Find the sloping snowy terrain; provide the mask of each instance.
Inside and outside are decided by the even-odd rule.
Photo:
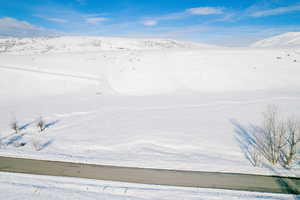
[[[22,43],[23,39],[11,39],[19,42],[0,53],[0,137],[1,141],[0,154],[6,155],[44,159],[63,160],[115,165],[217,171],[227,171],[272,174],[281,173],[293,176],[300,174],[299,166],[288,172],[280,169],[273,171],[268,168],[253,167],[245,157],[235,136],[251,124],[258,124],[261,120],[261,114],[268,105],[275,104],[287,115],[294,115],[300,117],[300,78],[300,49],[230,49],[212,47],[208,48],[190,47],[187,43],[175,42],[174,46],[168,43],[167,48],[161,40],[153,40],[154,47],[144,46],[144,40],[124,39],[88,39],[80,37],[52,38],[41,38],[25,39],[33,42]],[[36,127],[36,121],[41,115],[49,127],[45,132],[39,133]],[[11,121],[15,118],[19,121],[21,132],[16,134],[9,128]],[[91,41],[102,41],[100,46],[91,47]],[[46,46],[51,43],[55,47],[44,52]],[[114,44],[110,46],[101,45],[106,43]]]
[[[1,75],[0,84],[6,87],[0,93],[4,97],[10,94],[33,96],[52,94],[62,94],[68,91],[74,92],[83,90],[91,93],[137,95],[164,94],[178,92],[190,92],[194,91],[203,92],[246,91],[268,89],[300,88],[299,76],[300,70],[300,50],[262,50],[240,49],[219,49],[179,50],[174,49],[170,50],[146,50],[106,51],[83,53],[59,53],[24,55],[14,55],[0,54],[0,63]],[[32,84],[38,82],[40,84]]]
[[[272,48],[300,48],[300,32],[289,32],[284,34],[283,34],[269,38],[264,39],[256,42],[251,45],[251,47],[255,47]]]
[[[163,95],[139,97],[121,96],[106,96],[86,94],[72,94],[39,98],[24,98],[5,101],[1,100],[0,108],[2,117],[0,123],[2,148],[0,150],[0,155],[7,155],[11,156],[93,163],[114,165],[158,168],[215,171],[272,174],[287,174],[292,176],[299,175],[299,165],[289,172],[280,170],[272,171],[268,168],[253,167],[244,155],[237,138],[237,134],[248,128],[252,124],[259,124],[261,119],[261,113],[270,104],[278,105],[283,112],[292,115],[299,117],[300,101],[300,95],[298,91],[256,92],[245,92],[214,94]],[[21,133],[15,134],[8,126],[15,116],[22,128]],[[44,117],[48,128],[40,134],[35,124],[40,116]],[[20,147],[22,143],[27,145]]]

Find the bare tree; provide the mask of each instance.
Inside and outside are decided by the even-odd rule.
[[[11,129],[13,129],[15,132],[16,133],[20,132],[19,131],[19,126],[17,120],[16,119],[12,121],[10,125]]]
[[[286,122],[286,133],[285,137],[286,141],[286,145],[284,149],[283,147],[281,150],[281,157],[282,165],[285,167],[289,167],[292,162],[295,158],[297,154],[299,145],[300,145],[300,123],[298,120],[294,119],[288,119]]]
[[[277,106],[269,106],[267,110],[263,114],[263,122],[261,126],[250,126],[253,128],[247,132],[247,137],[244,137],[247,149],[247,155],[248,160],[253,164],[251,165],[257,166],[261,162],[261,158],[263,158],[270,162],[273,165],[279,164],[288,169],[292,163],[295,159],[297,155],[298,151],[300,147],[300,121],[296,119],[288,118],[283,118],[279,112]]]
[[[42,117],[40,117],[37,123],[37,127],[39,128],[40,132],[44,131],[45,129],[45,122]]]
[[[257,127],[255,131],[253,137],[255,141],[255,146],[257,150],[261,153],[263,157],[273,164],[277,164],[280,159],[280,153],[285,144],[285,137],[286,127],[279,115],[277,107],[273,106],[269,106],[266,112],[263,113],[263,117],[264,119],[263,123],[261,127]]]
[[[247,153],[248,153],[247,157],[248,159],[254,167],[257,167],[261,165],[261,155],[257,148],[256,148],[253,146],[249,146],[248,149]]]

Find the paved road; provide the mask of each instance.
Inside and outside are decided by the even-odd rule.
[[[244,174],[224,173],[188,171],[157,169],[126,167],[122,167],[103,165],[98,165],[78,163],[51,161],[4,157],[0,157],[0,171],[43,175],[60,176],[85,178],[102,180],[150,184],[191,187],[211,188],[252,191],[276,193],[293,194],[300,194],[300,178],[293,178],[274,176],[268,176]]]

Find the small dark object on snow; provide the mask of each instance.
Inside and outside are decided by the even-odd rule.
[[[19,142],[21,143],[15,143],[14,146],[17,147],[22,147],[26,145],[28,143],[24,142]]]
[[[26,144],[27,143],[24,142],[20,143],[20,146],[25,146]]]

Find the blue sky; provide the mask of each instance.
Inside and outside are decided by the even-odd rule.
[[[38,36],[58,34],[69,35],[82,35],[107,36],[162,38],[170,38],[174,39],[187,40],[232,46],[243,46],[262,38],[268,37],[286,32],[300,31],[300,0],[262,0],[258,1],[252,0],[152,0],[25,0],[0,0],[0,36],[16,36],[20,37],[31,36]]]

